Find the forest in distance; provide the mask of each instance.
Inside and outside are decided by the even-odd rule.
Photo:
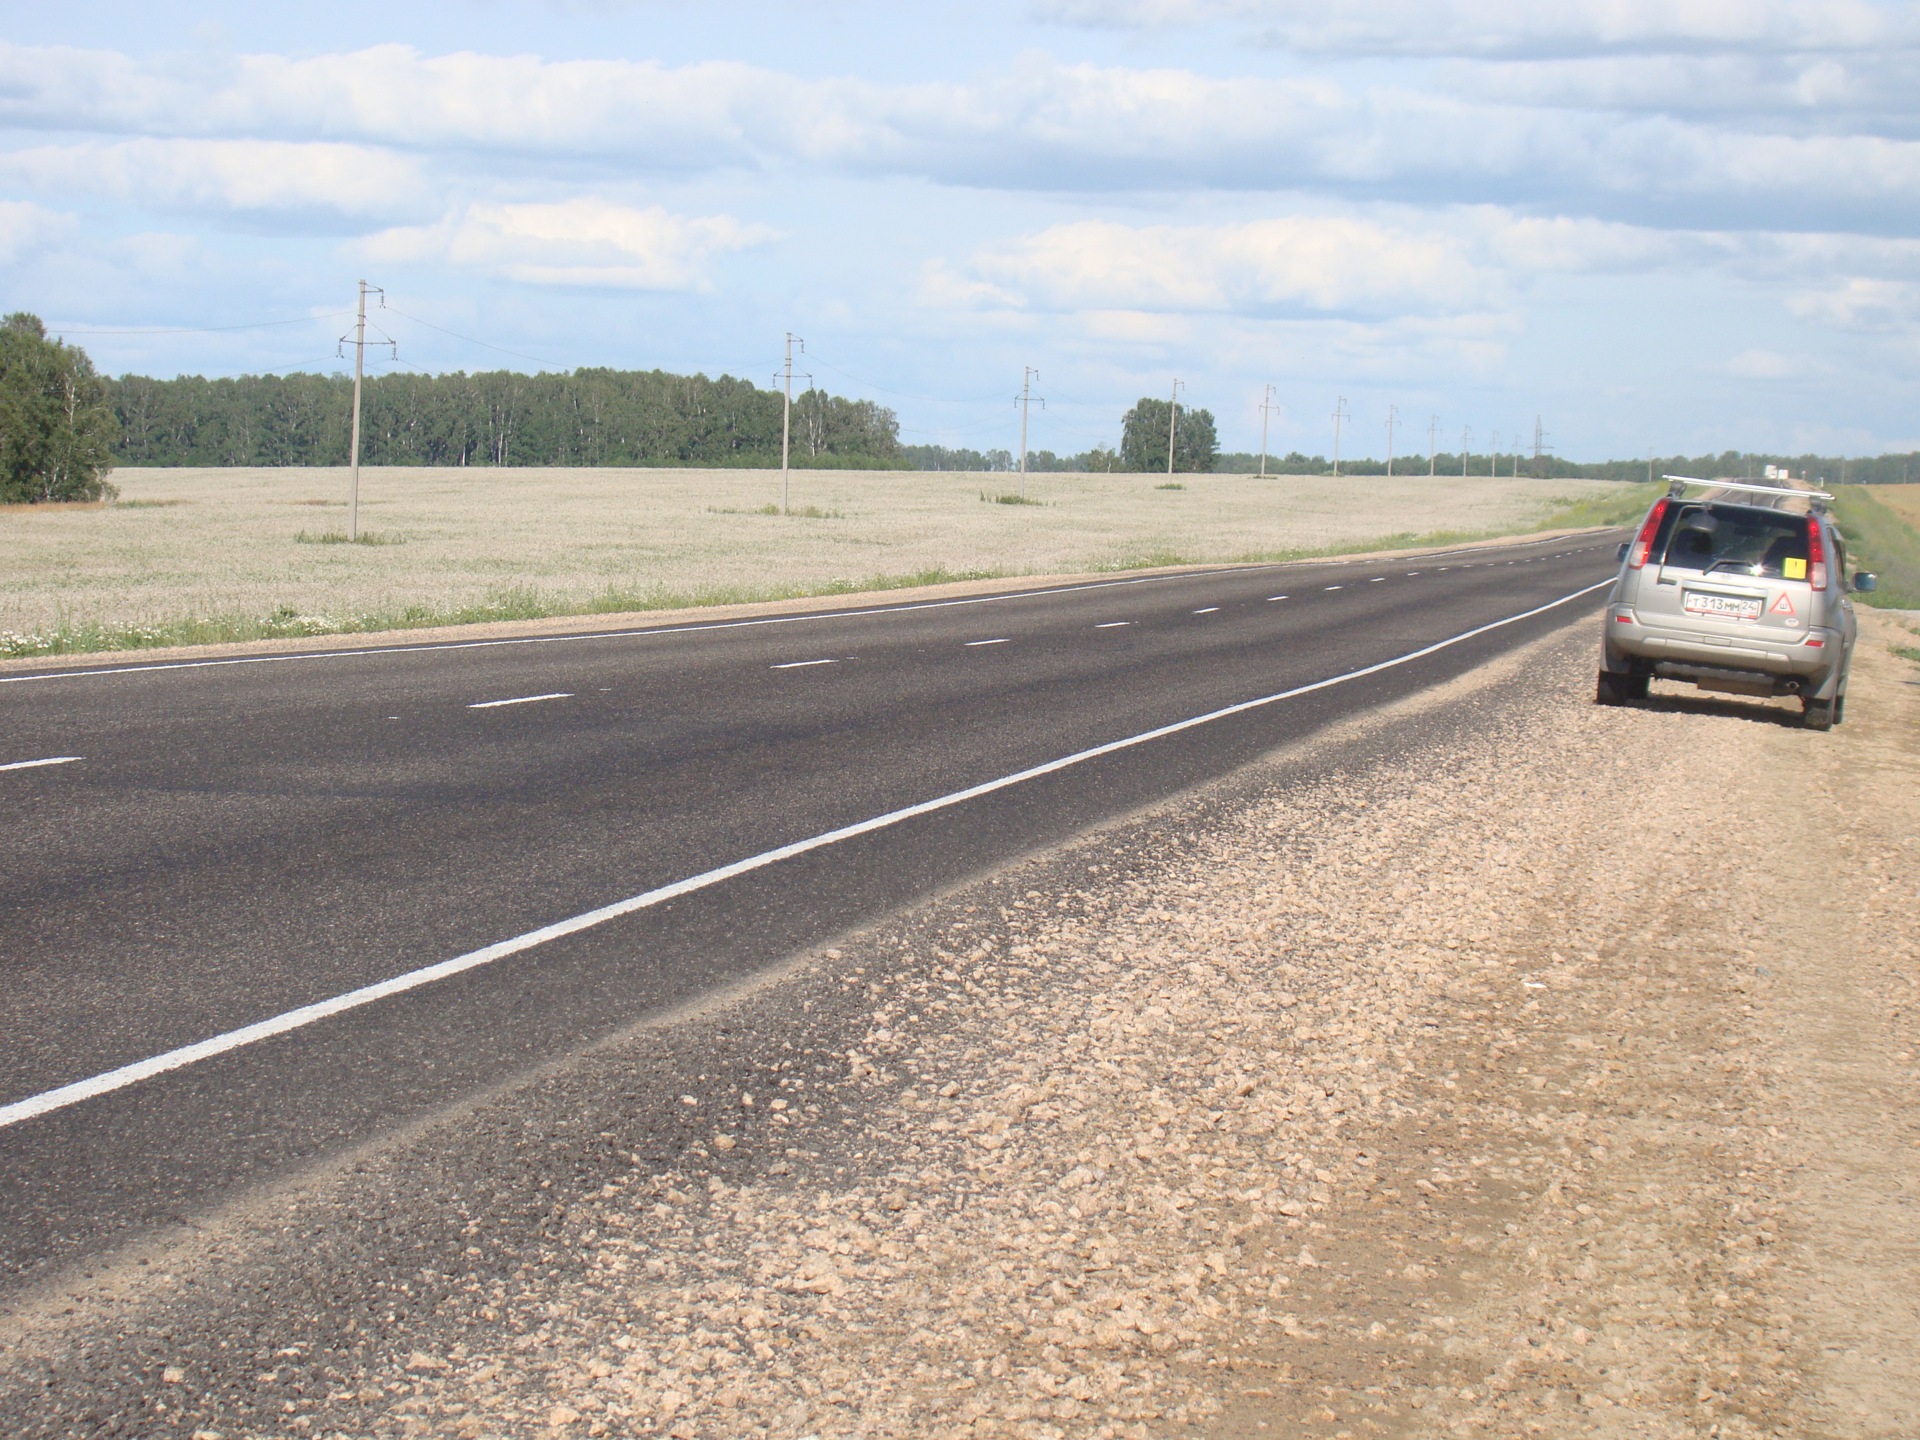
[[[369,377],[363,395],[362,464],[411,466],[770,467],[780,461],[782,394],[741,379],[600,368],[533,374],[510,371]],[[215,378],[100,377],[120,431],[112,452],[116,464],[133,467],[331,466],[345,463],[349,447],[351,377],[296,373]],[[886,406],[809,389],[794,398],[791,450],[796,467],[1006,472],[1019,468],[1013,451],[902,443],[897,416]],[[1668,472],[1720,477],[1759,476],[1772,464],[1826,483],[1902,483],[1920,479],[1920,452],[1867,458],[1727,452],[1590,462],[1521,453],[1520,476],[1633,481]],[[1119,444],[1070,455],[1035,447],[1026,459],[1032,473],[1158,471],[1166,443],[1165,401],[1143,401],[1118,423]],[[1180,426],[1203,418],[1206,444],[1191,450],[1182,434],[1176,470],[1250,474],[1261,467],[1257,453],[1217,451],[1211,413],[1182,404]],[[1274,474],[1326,474],[1334,468],[1327,455],[1269,454],[1265,469]],[[1442,453],[1431,460],[1436,475],[1488,474],[1493,455]],[[1379,457],[1341,457],[1342,473],[1381,476],[1388,463]],[[1425,475],[1429,456],[1397,456],[1394,474]],[[1516,458],[1508,451],[1497,458],[1500,474],[1512,473]]]

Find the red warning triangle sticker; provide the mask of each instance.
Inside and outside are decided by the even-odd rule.
[[[1788,615],[1794,614],[1795,610],[1789,594],[1783,591],[1770,608],[1770,613]]]

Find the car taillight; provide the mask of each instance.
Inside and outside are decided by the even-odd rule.
[[[1643,568],[1648,560],[1653,542],[1670,504],[1668,499],[1662,498],[1649,512],[1629,552],[1628,567],[1637,570]]]
[[[1817,517],[1810,516],[1807,521],[1809,569],[1809,582],[1812,589],[1821,590],[1828,588],[1828,570],[1821,524]]]

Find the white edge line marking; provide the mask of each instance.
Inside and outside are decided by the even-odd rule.
[[[477,709],[496,708],[572,697],[572,692],[555,692],[543,694],[491,701],[470,703],[466,708]]]
[[[0,764],[0,771],[22,770],[73,763],[83,760],[82,756],[60,756],[33,760],[13,762]]]
[[[1221,720],[1393,669],[1558,608],[1616,583],[1613,576],[1527,611],[1499,619],[1390,659],[1263,697],[1248,700],[1102,744],[954,792],[784,845],[430,965],[82,1080],[0,1106],[0,1129],[137,1083],[497,961],[795,857],[936,812],[1093,760]]]
[[[842,610],[622,630],[417,644],[161,662],[59,671],[0,674],[0,685],[228,666],[371,657],[527,645],[574,643],[708,632],[741,628],[859,618],[1069,594],[1101,589],[1169,582],[1218,575],[1230,576],[1278,568],[1321,568],[1355,562],[1310,559],[1243,565],[1229,565],[1156,575],[969,597]],[[1543,540],[1515,541],[1516,547],[1550,543]],[[1432,552],[1436,555],[1458,552],[1458,547]]]
[[[782,670],[790,668],[803,668],[838,663],[836,659],[826,658],[797,662],[786,662],[774,664],[768,667],[775,670]]]

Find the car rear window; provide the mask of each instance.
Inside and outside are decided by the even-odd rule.
[[[1688,503],[1671,508],[1655,538],[1653,551],[1667,567],[1778,579],[1806,580],[1808,559],[1807,518],[1798,514],[1715,503]]]

